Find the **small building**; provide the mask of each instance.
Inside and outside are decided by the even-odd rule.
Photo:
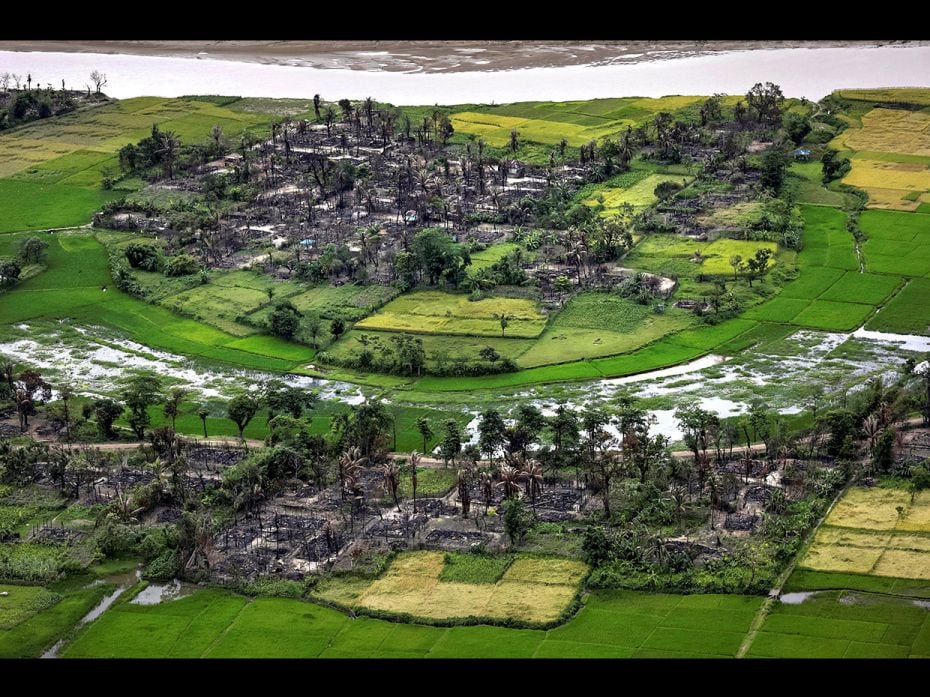
[[[803,161],[809,161],[811,154],[811,150],[804,148],[797,148],[792,153],[796,160]]]
[[[305,248],[312,248],[315,244],[315,239],[310,238],[306,238],[299,241],[298,245]]]
[[[404,215],[404,221],[406,225],[415,225],[417,222],[417,214],[415,210],[407,210]]]

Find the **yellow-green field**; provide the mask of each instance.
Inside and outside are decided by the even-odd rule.
[[[174,131],[186,145],[208,141],[213,125],[221,127],[227,139],[234,139],[245,130],[263,127],[271,121],[270,115],[241,111],[204,101],[141,97],[123,100],[31,123],[0,135],[0,232],[70,226],[86,223],[103,202],[119,194],[100,189],[104,169],[118,170],[117,150],[124,145],[137,142],[149,134],[154,123],[163,131]]]
[[[870,488],[856,487],[848,491],[831,512],[818,532],[810,549],[800,563],[801,568],[816,570],[910,579],[930,580],[930,491],[915,493],[897,489]]]
[[[843,178],[843,183],[861,188],[869,193],[869,207],[908,211],[916,210],[920,204],[918,200],[923,193],[930,192],[930,114],[923,110],[917,111],[877,107],[870,110],[857,121],[853,118],[851,126],[831,141],[830,145],[838,150],[851,152],[852,170]],[[852,99],[882,101],[905,101],[911,104],[924,104],[926,90],[874,90],[870,91],[845,91],[841,94]]]
[[[638,208],[649,206],[656,202],[655,190],[658,185],[665,182],[674,182],[685,186],[693,177],[657,173],[651,174],[628,187],[606,188],[597,191],[595,195],[585,200],[585,205],[596,206],[602,203],[604,207],[600,215],[607,217],[616,214],[625,203]]]
[[[453,113],[450,118],[455,132],[481,138],[491,146],[502,147],[509,145],[511,129],[518,129],[520,140],[552,145],[557,144],[564,138],[570,146],[576,147],[607,136],[611,136],[650,120],[661,111],[674,112],[694,105],[706,98],[694,96],[669,96],[660,98],[624,98],[591,100],[576,102],[534,102],[513,104]]]
[[[588,569],[582,562],[568,559],[533,557],[517,557],[496,583],[469,583],[439,580],[446,562],[444,552],[421,551],[400,554],[382,577],[370,582],[359,584],[347,592],[342,585],[342,592],[330,595],[331,599],[354,606],[435,619],[478,617],[504,620],[512,618],[528,622],[546,623],[556,620],[569,605]]]
[[[388,303],[378,312],[357,323],[355,328],[372,330],[474,336],[502,336],[499,315],[504,314],[508,319],[508,325],[502,334],[507,337],[533,338],[542,333],[547,318],[540,312],[536,303],[527,299],[503,298],[498,297],[472,301],[466,295],[447,293],[439,291],[418,291],[406,294]]]

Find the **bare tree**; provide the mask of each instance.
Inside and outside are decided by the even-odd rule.
[[[96,94],[100,94],[102,87],[107,86],[107,79],[106,75],[97,70],[93,70],[90,75],[90,78],[93,83],[95,88]]]

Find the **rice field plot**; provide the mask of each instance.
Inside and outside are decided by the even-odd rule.
[[[817,593],[798,604],[777,603],[765,620],[747,654],[751,657],[806,658],[897,658],[930,656],[930,612],[912,601],[852,591],[826,591]]]
[[[634,123],[627,121],[611,121],[605,120],[594,125],[587,125],[562,121],[533,119],[474,112],[459,112],[451,115],[450,119],[456,133],[462,133],[479,137],[493,147],[503,147],[509,144],[511,130],[515,129],[519,132],[521,140],[554,145],[559,143],[563,138],[572,146],[576,147],[595,139],[614,134]]]
[[[397,296],[397,290],[390,286],[373,285],[359,286],[347,284],[337,287],[327,285],[321,286],[290,296],[289,300],[302,312],[306,314],[314,313],[329,319],[341,318],[345,321],[358,321]]]
[[[0,586],[0,590],[9,592],[8,596],[0,598],[0,658],[37,658],[76,625],[80,619],[114,589],[111,584],[99,584],[60,593],[33,586]]]
[[[661,315],[655,313],[651,307],[638,304],[631,300],[607,293],[584,293],[570,299],[564,308],[553,317],[540,337],[518,360],[522,368],[619,354],[634,350],[691,325],[693,320],[686,314],[672,309]]]
[[[861,327],[874,309],[873,305],[869,305],[847,302],[839,302],[819,299],[814,301],[794,317],[791,322],[796,325],[815,329],[847,331]]]
[[[867,323],[867,329],[901,333],[930,334],[930,279],[922,278],[916,278],[909,281],[905,287]]]
[[[865,210],[860,216],[859,222],[860,226],[870,239],[895,240],[908,243],[924,243],[930,241],[930,217],[922,214],[914,215],[888,211]]]
[[[903,213],[884,211],[866,211],[861,218],[861,225],[868,238],[863,244],[862,248],[868,270],[874,272],[908,276],[930,276],[930,247],[927,243],[930,239],[930,216],[920,213]]]
[[[437,658],[502,657],[568,658],[573,657],[719,657],[734,656],[763,600],[757,597],[714,595],[686,596],[629,592],[597,592],[590,595],[581,611],[564,625],[548,631],[482,626],[439,627],[388,622],[364,617],[352,619],[332,609],[297,600],[270,598],[247,599],[218,589],[199,589],[187,597],[150,606],[135,605],[120,600],[62,651],[64,657],[433,657]],[[537,576],[529,566],[523,570],[530,573],[522,583],[546,588],[546,574]],[[486,586],[493,588],[495,584],[446,583],[437,581],[435,585]],[[409,574],[412,584],[419,582],[415,574]]]
[[[902,109],[875,108],[861,117],[861,128],[852,128],[839,135],[846,149],[930,156],[930,115],[924,111],[914,111]]]
[[[752,257],[757,249],[766,248],[774,252],[778,249],[776,243],[725,239],[719,239],[709,244],[670,235],[654,234],[644,238],[624,261],[625,265],[663,275],[693,277],[699,274],[733,276],[733,269],[730,263],[730,258],[738,253],[744,260]],[[774,256],[769,268],[774,267]]]
[[[165,297],[160,301],[161,305],[171,310],[188,316],[216,327],[235,336],[246,336],[256,333],[256,329],[237,322],[238,318],[269,302],[267,293],[245,287],[206,284]]]
[[[845,99],[861,101],[872,103],[902,103],[923,106],[930,106],[930,89],[922,88],[885,88],[881,89],[845,89],[837,91],[839,96]]]
[[[878,305],[888,298],[901,284],[901,280],[895,277],[866,273],[848,272],[819,296],[821,300],[859,303],[873,305]]]
[[[867,488],[858,487],[849,490],[831,512],[799,565],[803,569],[904,579],[930,580],[930,492],[913,493],[897,489]]]
[[[381,310],[357,323],[356,329],[472,336],[495,336],[523,338],[534,338],[542,332],[546,324],[546,318],[539,310],[535,302],[525,299],[494,297],[476,301],[469,301],[468,296],[437,291],[416,291],[399,297],[385,305]],[[508,326],[502,332],[499,319],[503,313],[508,319]]]
[[[562,613],[576,593],[578,585],[587,573],[587,567],[580,561],[552,558],[517,557],[494,583],[471,583],[460,581],[441,580],[447,557],[441,552],[405,552],[397,557],[383,576],[375,580],[358,598],[355,605],[401,614],[440,619],[472,617],[513,618],[531,622],[553,621]]]
[[[825,267],[812,267],[804,269],[798,278],[785,285],[778,298],[787,298],[812,300],[822,295],[844,276],[844,270]]]
[[[53,227],[77,226],[87,223],[92,213],[108,200],[120,197],[120,192],[86,188],[59,184],[45,184],[0,178],[0,233],[24,230],[42,230]]]

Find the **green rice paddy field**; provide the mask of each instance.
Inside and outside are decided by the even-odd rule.
[[[63,649],[63,657],[487,657],[735,657],[742,646],[747,657],[930,657],[930,612],[912,600],[856,591],[823,591],[796,605],[776,603],[766,615],[758,633],[748,637],[751,625],[764,600],[758,597],[713,595],[681,596],[620,591],[592,593],[576,616],[563,625],[546,631],[485,626],[436,627],[363,618],[352,619],[340,612],[299,600],[264,598],[250,599],[217,589],[201,589],[182,599],[149,606],[131,604],[128,593]],[[37,655],[61,632],[67,632],[88,605],[89,597],[67,595],[65,599],[0,633],[0,656]],[[25,637],[30,629],[28,643],[16,643],[15,639]]]

